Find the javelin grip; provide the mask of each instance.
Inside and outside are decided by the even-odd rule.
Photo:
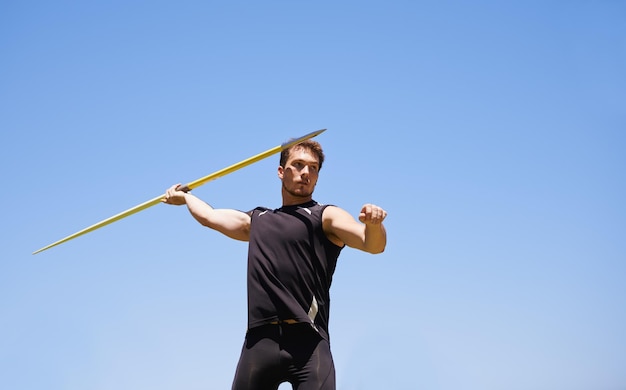
[[[176,189],[177,191],[181,191],[187,193],[192,190],[186,185],[179,185]]]

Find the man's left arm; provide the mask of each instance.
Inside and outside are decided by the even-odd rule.
[[[362,207],[359,216],[360,223],[344,210],[338,207],[332,206],[328,206],[324,212],[323,217],[323,222],[324,230],[331,241],[340,246],[344,244],[350,247],[362,250],[374,254],[383,252],[386,245],[386,232],[383,222],[387,215],[387,212],[379,206],[371,204],[367,204]]]

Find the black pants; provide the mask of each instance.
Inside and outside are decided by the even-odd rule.
[[[335,390],[335,369],[328,341],[324,339],[308,324],[266,325],[251,329],[247,333],[236,372],[232,388],[234,390],[276,390],[282,382],[290,382],[294,390]]]

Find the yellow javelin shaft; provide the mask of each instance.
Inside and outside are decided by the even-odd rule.
[[[180,188],[185,192],[198,187],[210,181],[226,175],[280,152],[285,149],[305,140],[315,137],[327,129],[322,129],[310,133],[299,138],[294,139],[232,165],[191,182]],[[160,203],[164,195],[161,195],[97,223],[73,234],[33,252],[33,255],[95,230],[131,215]]]

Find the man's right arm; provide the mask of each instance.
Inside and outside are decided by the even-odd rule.
[[[218,231],[227,236],[236,240],[247,241],[249,240],[250,225],[251,217],[244,212],[232,209],[215,209],[205,202],[190,193],[186,193],[178,190],[179,185],[174,185],[168,189],[162,201],[167,204],[178,205],[186,204],[189,211],[194,218],[202,225]]]

